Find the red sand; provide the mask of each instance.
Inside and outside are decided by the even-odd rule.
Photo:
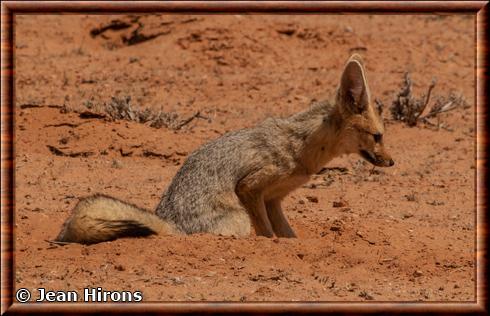
[[[470,16],[350,15],[270,16],[263,15],[183,16],[154,15],[140,18],[144,35],[162,34],[150,40],[127,47],[121,37],[129,38],[134,28],[107,31],[92,39],[90,30],[110,22],[116,16],[17,16],[15,37],[16,159],[15,267],[17,288],[81,291],[85,287],[101,287],[106,290],[142,290],[144,301],[190,300],[245,301],[326,301],[392,300],[403,301],[475,301],[475,231],[474,18]],[[470,106],[439,115],[443,128],[438,129],[422,124],[412,129],[390,119],[386,108],[386,145],[397,163],[393,169],[374,169],[355,155],[334,160],[327,166],[347,168],[346,172],[337,171],[313,177],[317,188],[301,187],[285,200],[284,209],[299,239],[270,239],[252,236],[240,239],[207,235],[124,239],[88,246],[77,245],[54,246],[44,240],[54,238],[80,196],[101,192],[152,209],[189,152],[230,130],[251,126],[270,116],[285,116],[306,108],[313,99],[321,99],[333,93],[345,60],[356,50],[365,58],[373,96],[389,104],[400,87],[404,71],[411,71],[416,96],[424,93],[433,75],[439,79],[433,94],[446,95],[452,90],[463,93]],[[198,111],[210,120],[196,119],[176,132],[166,128],[157,129],[135,122],[80,118],[75,112],[66,113],[46,105],[66,105],[69,109],[84,110],[84,104],[109,102],[112,97],[130,96],[135,107],[176,112],[183,120]],[[54,155],[47,146],[57,147],[68,153],[91,152],[89,157],[66,157]],[[335,208],[332,203],[344,199],[349,207]],[[144,151],[158,153],[161,157],[145,156]],[[46,106],[21,108],[26,103]],[[131,17],[118,17],[129,22]]]

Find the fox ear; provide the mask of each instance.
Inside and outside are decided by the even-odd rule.
[[[338,93],[342,105],[347,107],[352,113],[361,113],[368,107],[369,101],[369,94],[361,57],[358,55],[353,55],[346,64],[341,78],[340,87]]]

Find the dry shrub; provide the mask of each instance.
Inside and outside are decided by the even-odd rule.
[[[89,101],[83,103],[88,110],[79,114],[82,116],[96,118],[103,118],[113,120],[124,120],[133,121],[144,124],[149,122],[151,127],[156,128],[161,128],[163,127],[175,130],[180,129],[196,118],[206,118],[201,115],[199,111],[185,119],[180,119],[178,114],[174,112],[165,112],[161,110],[157,112],[155,112],[148,108],[143,110],[133,108],[131,104],[131,97],[129,96],[120,98],[116,97],[112,97],[110,102],[99,105],[95,105]]]
[[[427,93],[418,98],[414,97],[412,94],[412,82],[408,71],[404,76],[404,80],[403,85],[393,101],[390,109],[393,119],[396,120],[405,122],[408,126],[416,126],[419,121],[427,121],[428,118],[434,117],[441,113],[449,111],[461,106],[466,107],[467,104],[462,94],[458,96],[453,91],[447,96],[437,96],[434,104],[426,115],[422,115],[426,109],[429,103],[432,91],[436,84],[436,80],[433,79],[428,88]]]

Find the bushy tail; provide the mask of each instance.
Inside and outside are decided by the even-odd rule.
[[[55,241],[58,242],[71,242],[85,244],[90,244],[113,240],[122,237],[142,237],[154,234],[174,234],[179,232],[174,225],[163,221],[161,218],[150,212],[114,198],[108,196],[97,194],[83,199],[76,205],[71,216],[66,220],[60,233]]]

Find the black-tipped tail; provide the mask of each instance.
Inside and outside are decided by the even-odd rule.
[[[151,235],[158,234],[150,228],[138,222],[131,220],[113,220],[109,221],[105,220],[100,220],[101,224],[105,226],[105,229],[113,231],[115,233],[112,240],[123,237],[146,237]]]
[[[144,237],[155,234],[170,233],[174,232],[173,227],[150,212],[128,203],[106,196],[96,195],[81,199],[74,209],[72,214],[64,224],[62,229],[56,240],[57,242],[70,243],[92,244],[112,240],[123,237]]]

